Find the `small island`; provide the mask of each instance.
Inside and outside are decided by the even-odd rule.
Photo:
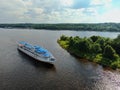
[[[75,37],[70,37],[63,35],[58,40],[59,45],[66,50],[71,54],[82,59],[86,59],[92,62],[94,62],[99,64],[105,67],[111,67],[113,69],[120,69],[120,35],[117,36],[117,38],[113,39],[103,37],[99,36],[92,36],[88,38],[85,37],[83,38],[77,36]]]

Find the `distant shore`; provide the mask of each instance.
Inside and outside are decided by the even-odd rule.
[[[23,23],[21,24],[0,24],[0,28],[11,28],[9,29],[16,28],[20,28],[27,29],[25,28],[30,29],[39,29],[54,30],[70,30],[74,31],[72,30],[77,31],[105,31],[116,32],[120,32],[120,23],[93,23],[89,24],[91,23],[87,23],[73,24],[69,24],[71,23],[67,24],[63,23],[64,24],[35,24]]]

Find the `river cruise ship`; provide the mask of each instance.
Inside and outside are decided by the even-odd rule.
[[[28,43],[24,41],[22,41],[18,43],[18,50],[19,50],[24,53],[33,58],[36,60],[47,63],[52,64],[54,63],[55,59],[53,55],[46,49],[42,47],[37,45],[33,45]]]

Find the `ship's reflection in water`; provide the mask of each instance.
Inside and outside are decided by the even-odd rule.
[[[18,52],[20,56],[23,60],[26,60],[23,62],[27,62],[37,68],[44,68],[49,69],[53,71],[55,71],[55,67],[54,64],[47,63],[36,60],[33,58],[29,56],[18,50]]]

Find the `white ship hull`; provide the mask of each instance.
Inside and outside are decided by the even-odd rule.
[[[46,57],[43,57],[39,55],[36,54],[36,53],[25,50],[25,48],[21,47],[18,45],[18,50],[19,50],[24,53],[33,58],[36,60],[47,63],[52,64],[54,64],[54,60],[55,61],[53,56],[49,57],[50,58]]]

